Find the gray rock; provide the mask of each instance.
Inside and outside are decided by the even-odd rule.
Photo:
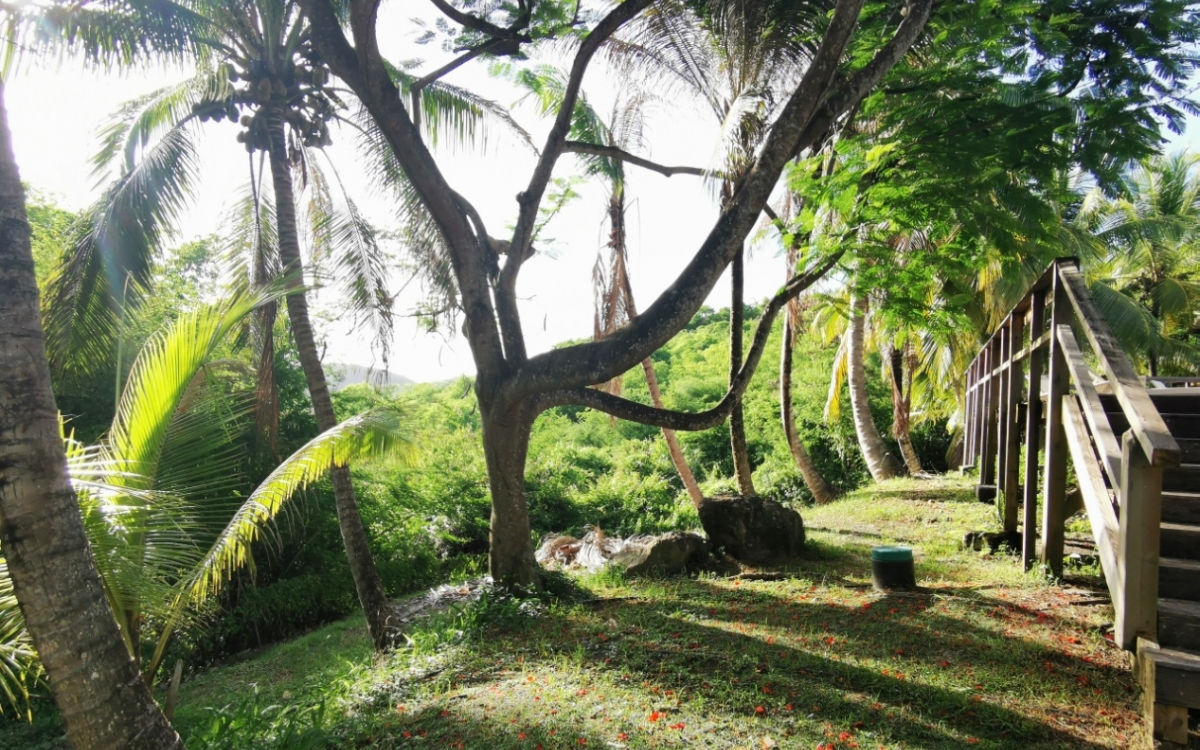
[[[770,499],[733,495],[723,495],[703,499],[699,508],[700,519],[713,548],[722,547],[732,556],[741,561],[754,563],[793,558],[802,553],[805,542],[805,532],[802,518],[798,512]]]
[[[683,572],[688,566],[700,563],[708,556],[708,542],[700,535],[687,532],[671,532],[655,537],[636,537],[626,540],[620,550],[610,558],[610,562],[625,568],[626,572],[632,575],[660,574],[671,574]]]

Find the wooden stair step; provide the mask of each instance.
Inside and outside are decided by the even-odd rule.
[[[1160,543],[1160,557],[1200,560],[1200,525],[1165,522],[1161,524]]]
[[[1188,708],[1200,708],[1200,653],[1188,650],[1168,648],[1144,639],[1139,639],[1137,649],[1137,671],[1142,688],[1146,714],[1152,718],[1153,732],[1156,737],[1182,745],[1188,744]]]
[[[1181,462],[1185,464],[1200,464],[1200,439],[1189,439],[1176,437],[1177,443],[1179,444],[1181,452]]]
[[[1163,474],[1163,491],[1200,492],[1200,465],[1194,464],[1183,464],[1176,468],[1164,469]]]
[[[1200,493],[1176,492],[1164,490],[1162,497],[1162,521],[1171,523],[1200,524]]]
[[[1200,413],[1200,388],[1171,388],[1167,389],[1153,388],[1148,388],[1147,392],[1155,406],[1160,412],[1181,413]],[[1122,411],[1115,395],[1109,394],[1100,394],[1101,402],[1106,411],[1116,412]]]
[[[1200,602],[1160,598],[1158,604],[1158,622],[1157,629],[1158,641],[1161,647],[1200,650]]]
[[[1200,561],[1165,557],[1160,557],[1159,566],[1159,596],[1165,598],[1195,601],[1200,601]]]
[[[1174,413],[1160,412],[1161,417],[1172,435],[1177,439],[1200,439],[1200,413]],[[1122,412],[1108,412],[1110,424],[1115,434],[1120,435],[1129,429],[1129,424]]]

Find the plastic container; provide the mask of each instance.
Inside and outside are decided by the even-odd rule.
[[[914,561],[911,548],[900,546],[884,546],[873,548],[871,553],[873,585],[876,590],[881,591],[914,589],[916,587]]]

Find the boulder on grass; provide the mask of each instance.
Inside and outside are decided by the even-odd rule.
[[[714,548],[721,547],[737,560],[754,563],[788,559],[798,556],[803,551],[805,540],[804,523],[799,513],[775,501],[759,497],[731,495],[720,495],[703,499],[699,507],[700,520]]]
[[[708,542],[700,535],[687,532],[671,532],[658,536],[643,536],[630,538],[610,559],[611,563],[622,567],[630,575],[669,574],[684,572],[688,567],[703,563],[708,553]]]

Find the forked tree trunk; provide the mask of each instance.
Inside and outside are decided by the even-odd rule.
[[[742,365],[743,360],[744,284],[744,249],[738,251],[731,264],[730,352],[729,384],[732,384]],[[745,431],[743,406],[739,399],[730,416],[730,435],[732,455],[740,494],[747,496],[757,495],[754,487]]]
[[[530,523],[525,487],[525,470],[532,420],[524,415],[520,406],[505,414],[492,414],[484,405],[481,397],[481,419],[483,443],[492,499],[492,510],[490,528],[490,572],[496,584],[506,589],[537,590],[540,586],[539,566],[534,558],[530,535]]]
[[[671,459],[694,505],[698,508],[703,500],[703,496],[696,480],[685,457],[675,432],[663,427],[662,432],[667,444]],[[653,405],[658,408],[664,408],[661,396],[661,392],[657,379],[652,360],[647,357],[642,363],[643,373],[647,383]]]
[[[860,447],[869,471],[875,481],[880,482],[899,476],[903,473],[902,466],[888,450],[871,415],[867,391],[864,358],[865,319],[869,309],[869,300],[865,297],[855,297],[851,303],[850,315],[849,344],[847,350],[847,376],[854,423]]]
[[[395,635],[389,627],[390,606],[368,545],[348,468],[333,468],[330,473],[339,525],[359,601],[366,617],[369,631],[376,648],[383,649],[390,646]],[[303,266],[300,252],[291,167],[288,155],[283,120],[276,111],[268,117],[269,157],[276,203],[277,232],[281,267],[291,289],[303,289]],[[287,295],[286,305],[292,332],[312,402],[319,431],[323,432],[336,426],[337,422],[323,368],[318,353],[309,315],[306,295],[302,290]]]
[[[69,482],[46,354],[23,192],[13,154],[0,81],[0,435],[0,539],[18,601],[58,705],[69,741],[78,750],[157,750],[184,746],[157,706],[123,640],[109,605],[86,537],[78,504]]]
[[[792,329],[792,315],[785,313],[784,318],[780,373],[780,397],[782,425],[790,449],[803,478],[817,504],[827,504],[837,497],[837,493],[825,479],[805,449],[797,434],[792,406],[792,375],[793,353],[795,333]]]
[[[919,458],[912,443],[910,429],[911,403],[911,383],[912,373],[910,347],[907,343],[904,349],[892,348],[890,355],[890,363],[893,406],[893,434],[899,445],[909,475],[916,475],[923,471]]]

